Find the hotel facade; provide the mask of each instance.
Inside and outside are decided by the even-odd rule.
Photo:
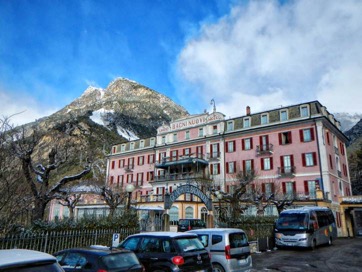
[[[244,116],[228,118],[214,108],[213,112],[200,114],[173,121],[158,128],[156,137],[132,141],[113,146],[107,158],[107,182],[109,186],[125,190],[130,183],[136,188],[131,194],[131,205],[141,211],[141,219],[151,223],[160,222],[164,214],[168,214],[172,226],[181,218],[199,218],[204,220],[217,222],[220,209],[228,207],[223,198],[232,195],[238,185],[238,174],[254,173],[252,183],[248,185],[247,190],[257,192],[267,204],[268,196],[273,195],[274,199],[294,199],[293,206],[316,205],[329,207],[333,210],[337,224],[339,236],[347,236],[353,228],[353,220],[349,209],[341,205],[343,198],[351,197],[351,187],[346,150],[347,137],[341,132],[339,122],[317,101],[304,103],[252,114],[248,106]],[[276,209],[273,205],[264,205],[263,215],[277,214]],[[256,214],[259,210],[251,205],[244,211],[248,214]]]

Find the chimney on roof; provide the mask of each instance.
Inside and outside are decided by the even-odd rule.
[[[250,110],[250,106],[247,106],[246,109],[246,115],[250,116],[249,115],[251,114]]]

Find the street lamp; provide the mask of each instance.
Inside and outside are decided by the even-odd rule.
[[[222,193],[220,191],[216,191],[215,193],[219,203],[219,215],[218,213],[219,217],[219,222],[221,218],[221,201],[223,197]]]
[[[128,211],[130,209],[131,197],[132,193],[135,189],[135,186],[132,184],[128,184],[126,187],[126,191],[128,194],[128,200],[127,207]]]

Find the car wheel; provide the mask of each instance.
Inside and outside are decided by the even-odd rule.
[[[220,265],[218,264],[213,264],[213,272],[225,272],[224,268]]]

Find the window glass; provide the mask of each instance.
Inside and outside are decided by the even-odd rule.
[[[304,142],[312,141],[311,140],[311,130],[309,129],[304,129],[303,132],[303,138]]]
[[[189,219],[195,218],[194,217],[194,209],[191,207],[187,207],[185,210],[185,217]]]
[[[307,153],[305,154],[306,166],[314,166],[313,153]]]
[[[190,131],[186,131],[185,134],[185,139],[190,139]]]
[[[234,122],[230,121],[228,122],[227,123],[227,131],[232,131],[233,129],[233,123]]]
[[[199,239],[205,248],[206,246],[207,248],[208,244],[209,235],[204,234],[200,234],[198,235]]]
[[[223,240],[223,236],[221,235],[212,235],[212,245],[219,243]]]
[[[182,252],[187,252],[192,251],[203,250],[204,248],[204,247],[200,240],[196,237],[186,237],[184,238],[180,238],[176,239],[176,242],[178,246]]]
[[[308,117],[309,115],[308,107],[306,106],[301,106],[301,117]]]
[[[262,116],[261,114],[261,124],[267,124],[268,122],[268,115],[267,114],[263,114]]]
[[[264,170],[270,170],[271,169],[270,158],[266,158],[262,159],[264,160]]]
[[[229,234],[230,248],[236,248],[246,246],[248,246],[248,243],[247,236],[242,232],[238,233],[233,233]]]
[[[246,160],[245,163],[245,171],[251,171],[252,169],[252,164],[251,160]]]
[[[288,120],[288,114],[286,110],[284,110],[280,112],[280,119],[281,121],[285,121]]]
[[[199,137],[202,137],[204,135],[203,130],[203,128],[199,128]]]
[[[243,124],[244,122],[243,127],[245,128],[249,128],[250,126],[250,119],[249,118],[245,118]]]
[[[121,247],[127,249],[132,250],[130,251],[135,251],[137,250],[137,246],[141,238],[139,237],[134,237],[132,238],[131,238],[127,240],[123,243]]]
[[[117,269],[131,267],[131,266],[139,264],[139,261],[134,253],[121,253],[119,254],[110,254],[102,257],[103,264],[104,263],[107,267],[107,269]]]
[[[249,137],[248,139],[244,139],[244,149],[246,150],[250,150],[251,148],[251,140]]]
[[[214,125],[213,128],[213,134],[217,134],[218,130],[217,132],[217,125]]]
[[[234,141],[231,141],[227,143],[228,147],[228,152],[234,152],[235,151],[234,148]]]

